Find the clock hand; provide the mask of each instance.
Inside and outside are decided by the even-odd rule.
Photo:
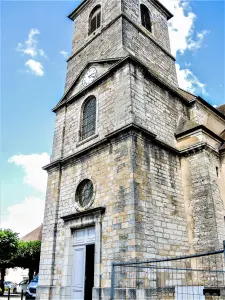
[[[87,77],[91,78],[95,78],[97,76],[94,74],[92,74]]]

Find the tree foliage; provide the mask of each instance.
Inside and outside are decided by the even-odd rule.
[[[29,280],[33,280],[33,275],[39,271],[39,266],[41,246],[41,241],[34,241],[24,242],[23,240],[19,240],[18,234],[14,232],[9,229],[0,229],[0,264],[1,278],[0,287],[2,290],[2,295],[4,291],[4,282],[5,272],[7,268],[20,267],[25,269],[29,269]]]
[[[0,265],[5,264],[10,264],[12,261],[12,259],[17,250],[19,238],[18,239],[18,234],[9,229],[0,229]]]
[[[38,270],[39,265],[40,255],[41,241],[35,241],[25,242],[21,240],[20,240],[18,244],[18,247],[15,259],[15,263],[18,267],[27,268],[31,267],[32,268],[35,270]]]
[[[21,240],[20,240],[18,244],[18,247],[17,252],[14,259],[14,265],[18,267],[24,268],[28,268],[29,270],[29,280],[33,279],[34,272],[37,273],[39,269],[40,254],[41,248],[41,241],[35,241],[25,242]]]
[[[0,264],[1,278],[0,285],[2,295],[4,292],[4,282],[5,272],[7,268],[14,267],[14,260],[18,247],[18,240],[19,242],[18,234],[9,229],[0,229]]]

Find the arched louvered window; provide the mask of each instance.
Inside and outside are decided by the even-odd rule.
[[[81,139],[85,139],[95,134],[96,126],[96,99],[93,95],[92,97],[88,98],[85,103],[83,108],[82,119],[81,138]]]
[[[89,34],[93,33],[96,29],[100,27],[101,23],[101,6],[99,5],[95,7],[92,11],[89,18]]]
[[[142,24],[148,31],[152,32],[151,23],[150,15],[149,10],[144,4],[141,4],[140,11],[141,9],[141,20]]]

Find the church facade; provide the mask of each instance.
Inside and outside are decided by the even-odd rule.
[[[64,95],[53,110],[56,114],[55,130],[51,163],[44,168],[48,173],[48,181],[42,239],[42,246],[39,279],[38,299],[55,299],[104,300],[110,298],[111,273],[111,264],[115,261],[131,261],[162,258],[219,249],[225,239],[225,121],[224,106],[215,109],[203,99],[179,88],[176,75],[175,60],[171,53],[167,22],[173,15],[157,0],[85,0],[68,16],[74,23],[74,32],[72,44],[72,53],[69,57]]]

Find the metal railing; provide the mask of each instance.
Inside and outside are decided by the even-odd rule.
[[[216,251],[186,256],[138,262],[113,263],[111,277],[111,300],[125,300],[129,299],[148,300],[187,300],[220,299],[225,299],[225,241],[223,249]]]
[[[24,300],[26,297],[24,292],[23,291],[22,289],[21,293],[14,293],[10,290],[12,289],[8,289],[4,294],[3,296],[0,296],[0,298],[3,298],[8,299],[8,300],[17,298],[19,300],[19,299]]]

